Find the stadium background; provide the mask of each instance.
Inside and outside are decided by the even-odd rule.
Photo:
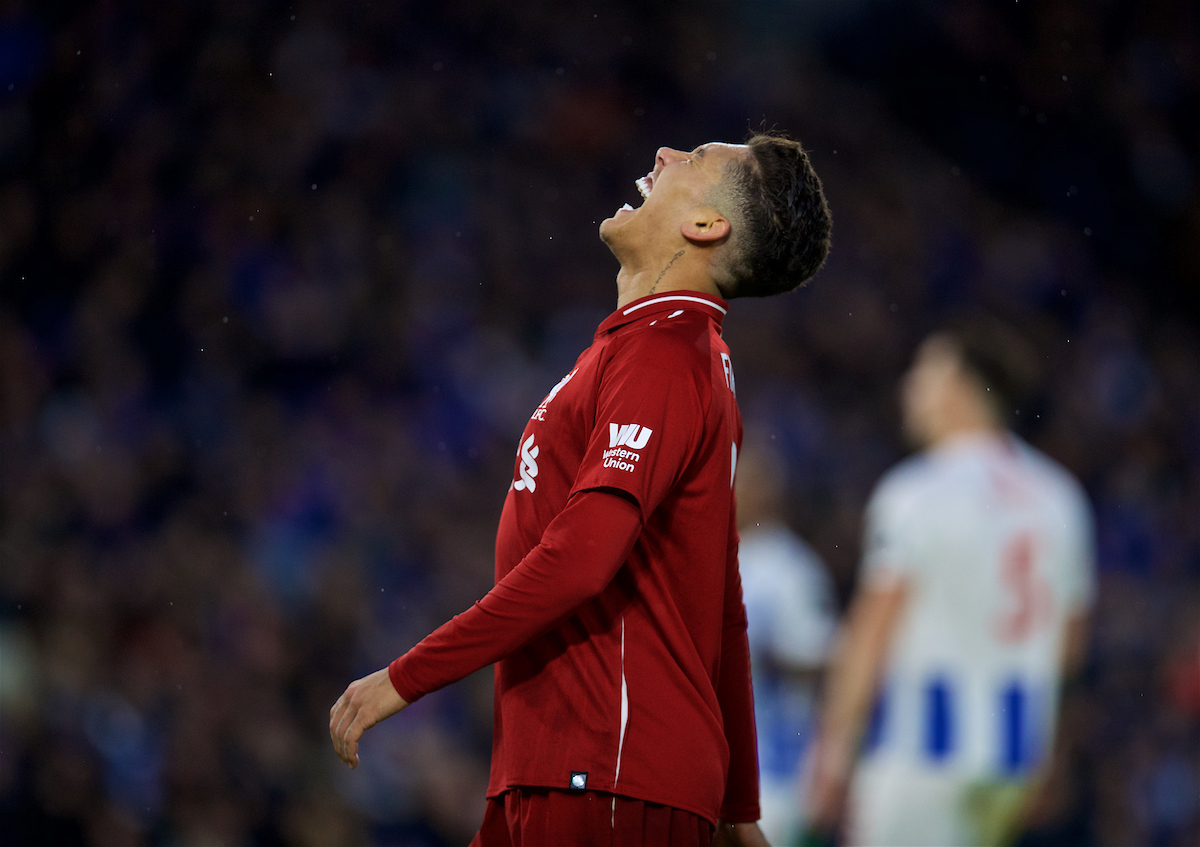
[[[740,139],[759,125],[787,129],[808,144],[835,213],[834,254],[811,288],[768,302],[737,302],[726,325],[750,437],[769,439],[787,456],[791,521],[828,561],[844,601],[854,583],[861,509],[874,480],[901,455],[895,383],[921,335],[960,307],[982,304],[1022,326],[1046,358],[1045,392],[1021,417],[1021,431],[1084,480],[1098,514],[1101,591],[1086,676],[1067,701],[1063,767],[1036,812],[1024,845],[1195,845],[1200,837],[1200,145],[1200,10],[1187,0],[665,3],[328,2],[2,0],[0,27],[0,827],[8,844],[462,845],[481,815],[491,720],[490,671],[430,697],[370,735],[358,772],[340,768],[327,742],[327,709],[348,680],[381,666],[490,587],[492,539],[521,425],[613,305],[615,262],[595,237],[596,223],[629,199],[658,147]]]

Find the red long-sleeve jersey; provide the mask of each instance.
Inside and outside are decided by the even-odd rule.
[[[489,797],[518,786],[607,791],[738,823],[759,817],[756,749],[745,614],[738,570],[733,480],[742,433],[728,348],[719,335],[726,303],[701,293],[684,291],[642,298],[610,315],[598,328],[594,342],[534,412],[521,439],[497,537],[495,587],[480,602],[439,629],[389,666],[394,687],[410,701],[496,661],[495,731]]]

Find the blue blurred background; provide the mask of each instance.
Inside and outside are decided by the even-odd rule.
[[[1048,375],[1037,407],[1023,410],[1019,431],[1082,478],[1098,512],[1101,591],[1086,675],[1066,702],[1062,763],[1021,841],[1027,845],[1197,845],[1200,837],[1200,7],[1185,0],[919,0],[749,0],[741,3],[381,2],[377,0],[0,0],[0,832],[6,845],[453,845],[467,842],[481,818],[492,720],[490,671],[431,696],[371,734],[358,772],[340,768],[327,742],[327,709],[348,681],[386,663],[490,587],[494,533],[520,428],[615,303],[615,263],[596,237],[596,224],[628,200],[658,147],[740,139],[761,126],[785,129],[808,145],[834,211],[834,252],[809,288],[771,301],[736,302],[726,325],[749,433],[772,440],[788,461],[789,520],[826,559],[844,603],[855,582],[862,505],[874,481],[903,454],[895,383],[920,337],[957,309],[982,305],[1022,327],[1045,357]]]

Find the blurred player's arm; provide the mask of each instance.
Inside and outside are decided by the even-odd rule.
[[[1086,658],[1090,629],[1091,611],[1096,599],[1096,545],[1094,516],[1083,490],[1079,488],[1075,503],[1075,515],[1070,524],[1075,530],[1071,539],[1072,578],[1064,602],[1072,610],[1068,613],[1062,651],[1061,668],[1062,683],[1065,687],[1073,684],[1083,670]]]
[[[1084,670],[1090,633],[1091,613],[1096,593],[1095,525],[1090,506],[1081,488],[1075,499],[1075,513],[1068,524],[1074,531],[1070,537],[1071,578],[1063,601],[1071,610],[1067,615],[1061,648],[1059,684],[1060,694],[1055,724],[1058,728],[1051,751],[1031,780],[1015,822],[1018,826],[1027,825],[1039,816],[1039,805],[1052,794],[1051,786],[1057,781],[1069,778],[1069,750],[1072,740],[1065,717]]]
[[[366,730],[428,693],[460,679],[496,661],[549,630],[585,602],[604,590],[624,563],[642,529],[641,511],[628,496],[605,489],[593,489],[577,494],[547,528],[539,544],[477,603],[433,632],[388,667],[352,683],[331,709],[330,732],[336,752],[351,768],[358,764],[358,741]]]
[[[1065,627],[1060,666],[1060,683],[1061,692],[1055,724],[1058,728],[1050,754],[1032,777],[1013,822],[1014,830],[1009,835],[1015,837],[1021,828],[1028,826],[1040,816],[1039,808],[1051,794],[1050,786],[1058,780],[1068,778],[1070,738],[1062,731],[1065,725],[1063,714],[1068,707],[1071,694],[1084,671],[1090,628],[1090,611],[1086,606],[1069,614]]]
[[[888,652],[888,647],[908,594],[907,581],[899,579],[885,585],[873,585],[857,592],[834,651],[822,710],[820,735],[817,746],[809,800],[814,829],[834,829],[840,820],[846,789]]]
[[[1074,681],[1082,671],[1085,663],[1090,632],[1090,611],[1085,608],[1073,612],[1068,619],[1064,639],[1062,662],[1062,676],[1064,685],[1068,685]]]
[[[720,671],[717,691],[730,758],[726,790],[713,843],[715,847],[767,847],[767,842],[756,822],[760,816],[757,745],[746,614],[737,557],[739,538],[732,520],[728,537]]]

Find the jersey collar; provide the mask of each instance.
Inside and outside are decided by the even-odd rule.
[[[702,312],[711,318],[720,327],[727,312],[728,304],[723,299],[699,292],[688,290],[678,290],[660,294],[651,294],[638,299],[617,310],[608,316],[597,328],[596,335],[604,334],[624,325],[651,315],[680,310],[692,310]]]

